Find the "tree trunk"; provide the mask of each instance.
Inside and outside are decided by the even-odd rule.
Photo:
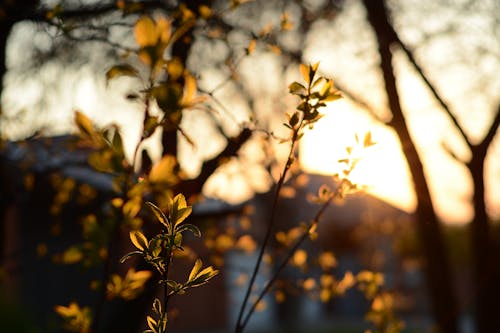
[[[441,333],[454,333],[458,332],[457,324],[458,320],[458,311],[454,293],[450,266],[440,226],[436,216],[420,158],[411,137],[403,115],[396,85],[396,81],[392,65],[392,54],[390,48],[395,39],[390,28],[383,0],[362,0],[367,10],[368,20],[376,35],[381,61],[380,66],[383,73],[385,88],[393,118],[390,124],[395,130],[403,146],[403,151],[408,163],[418,201],[416,211],[418,236],[423,255],[425,259],[425,272],[430,295],[432,313]]]
[[[487,147],[481,145],[473,147],[473,156],[467,166],[472,176],[474,188],[473,203],[475,215],[470,225],[471,229],[472,261],[473,260],[474,277],[475,311],[476,331],[479,333],[497,331],[500,326],[500,317],[497,312],[497,308],[498,298],[500,294],[499,279],[499,270],[498,266],[495,262],[495,252],[486,210],[485,201],[484,164]]]

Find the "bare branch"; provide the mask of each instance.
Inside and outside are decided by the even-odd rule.
[[[491,144],[500,125],[500,105],[497,106],[496,114],[492,123],[486,135],[483,140],[480,144],[486,148]]]
[[[431,92],[433,96],[444,110],[451,120],[470,149],[472,145],[463,128],[460,124],[457,118],[453,113],[450,106],[444,100],[440,95],[437,90],[437,89],[427,76],[423,68],[419,64],[414,55],[412,50],[400,39],[397,33],[394,29],[392,25],[390,25],[391,33],[394,39],[404,52],[415,69],[420,77]]]

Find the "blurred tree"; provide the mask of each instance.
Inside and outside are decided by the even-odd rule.
[[[433,299],[434,313],[443,332],[457,332],[458,314],[456,299],[453,293],[453,280],[437,218],[435,214],[422,163],[407,128],[407,121],[403,115],[396,85],[396,79],[392,62],[394,50],[391,46],[401,48],[418,74],[443,110],[448,116],[468,148],[471,157],[468,161],[460,160],[445,143],[445,147],[457,160],[466,165],[473,181],[473,198],[474,216],[471,222],[471,240],[473,256],[475,315],[477,333],[493,331],[500,326],[500,320],[493,309],[500,296],[498,284],[499,278],[498,269],[494,263],[499,249],[492,238],[485,199],[484,168],[487,153],[500,124],[500,105],[493,112],[493,119],[482,140],[477,143],[466,133],[466,128],[460,123],[451,106],[446,102],[416,59],[412,50],[400,38],[390,22],[384,1],[365,1],[369,21],[373,28],[377,37],[381,62],[380,66],[383,74],[390,107],[393,117],[389,125],[396,130],[403,144],[403,149],[408,160],[415,187],[418,200],[417,210],[422,250],[426,257],[429,285]],[[488,45],[494,50],[499,45]]]
[[[441,229],[424,171],[422,158],[418,153],[417,144],[409,129],[411,121],[405,116],[397,86],[397,72],[394,66],[395,47],[403,52],[434,98],[449,117],[470,153],[470,159],[464,158],[453,152],[453,147],[445,146],[448,151],[467,166],[474,185],[473,205],[475,214],[471,226],[471,236],[474,253],[475,289],[475,314],[478,332],[492,332],[500,325],[494,311],[494,301],[500,297],[498,282],[500,275],[494,261],[498,248],[498,240],[494,240],[491,232],[485,197],[484,167],[488,150],[495,137],[500,121],[500,109],[495,104],[491,124],[486,130],[482,140],[475,140],[467,133],[464,121],[460,121],[450,104],[433,82],[440,82],[440,88],[446,85],[445,81],[433,80],[425,68],[438,72],[430,65],[421,64],[415,54],[422,45],[404,42],[399,30],[404,30],[404,22],[396,25],[398,17],[405,17],[405,9],[395,1],[365,0],[363,3],[367,13],[367,21],[375,35],[375,47],[380,60],[380,69],[392,119],[386,123],[394,128],[400,139],[410,168],[418,200],[416,215],[418,219],[417,225],[423,254],[426,260],[427,275],[435,319],[444,333],[457,332],[458,311],[453,288],[453,280],[441,234]],[[226,10],[226,3],[199,0],[183,2],[187,8],[201,17],[207,15],[203,24],[188,26],[182,37],[172,45],[171,56],[179,59],[183,67],[197,67],[188,61],[197,51],[193,50],[194,40],[199,41],[209,36],[217,36],[213,39],[227,43],[244,35],[248,53],[254,46],[250,41],[260,41],[284,59],[280,66],[287,67],[289,62],[301,62],[307,58],[306,49],[311,36],[318,33],[317,27],[320,23],[333,24],[342,13],[344,1],[282,1],[249,3],[247,17],[235,17],[203,13],[200,9],[222,8],[221,13]],[[178,26],[179,15],[175,16],[179,3],[175,1],[97,1],[93,2],[65,1],[51,3],[36,1],[13,1],[3,0],[0,4],[0,77],[5,78],[7,40],[15,24],[26,21],[35,22],[40,28],[57,29],[70,42],[78,43],[100,41],[116,49],[126,50],[131,47],[125,42],[119,44],[112,37],[110,26],[132,25],[135,19],[144,13],[161,12],[168,16],[177,17],[172,24]],[[204,161],[198,176],[180,183],[177,190],[188,196],[200,193],[203,185],[226,157],[234,156],[251,135],[251,131],[244,127],[234,135],[228,136],[219,125],[218,131],[225,139],[225,145],[216,156]],[[163,154],[178,156],[178,129],[164,128],[162,140]],[[478,10],[471,0],[463,3],[442,1],[435,5],[445,7],[449,5],[465,15]],[[274,14],[283,14],[279,20],[280,29],[266,28],[259,19],[267,11]],[[339,85],[345,95],[371,110],[370,104],[358,96],[354,87]],[[237,77],[235,49],[229,48],[226,64],[233,79]],[[446,27],[439,33],[431,33],[425,38],[448,38],[455,40],[454,27]],[[480,45],[484,52],[498,55],[498,39]],[[483,10],[480,14],[498,24],[498,10]],[[234,80],[252,106],[254,97],[245,86]],[[232,8],[246,1],[230,1]],[[346,73],[339,81],[350,82]],[[494,90],[490,99],[499,98]],[[446,58],[442,66],[452,65]],[[474,69],[475,59],[468,66]],[[207,91],[212,97],[214,91]],[[423,12],[417,20],[422,20]],[[358,39],[350,43],[360,43]],[[345,54],[348,59],[353,54]]]

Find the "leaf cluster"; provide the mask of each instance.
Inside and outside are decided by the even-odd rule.
[[[168,212],[166,215],[159,207],[149,201],[147,203],[156,219],[164,228],[161,232],[149,240],[140,230],[134,230],[129,233],[130,239],[137,250],[131,252],[127,254],[120,260],[122,263],[132,256],[139,255],[160,274],[161,278],[159,282],[165,285],[165,294],[164,307],[165,309],[168,297],[175,295],[184,293],[190,288],[202,286],[219,273],[211,266],[202,269],[203,264],[201,260],[197,259],[194,264],[186,281],[180,282],[169,279],[169,268],[172,262],[174,251],[182,250],[183,233],[189,231],[197,237],[201,237],[201,232],[197,226],[185,222],[186,218],[192,213],[192,207],[187,205],[185,197],[181,194],[179,194],[173,198],[170,198]],[[157,333],[166,332],[167,316],[166,310],[162,308],[160,300],[155,299],[153,306],[153,310],[156,315],[157,320],[150,316],[146,317],[149,328],[146,332]]]
[[[341,98],[340,92],[336,90],[332,79],[328,79],[322,76],[317,75],[319,63],[311,65],[300,64],[300,71],[305,82],[305,85],[296,81],[290,84],[288,88],[291,94],[299,97],[300,101],[295,112],[287,115],[288,121],[285,126],[295,132],[300,132],[306,126],[312,127],[322,116],[319,111],[320,108],[325,107],[327,102],[333,101]],[[301,136],[301,132],[297,135]]]

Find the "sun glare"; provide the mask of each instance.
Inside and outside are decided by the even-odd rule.
[[[351,175],[351,180],[356,183],[365,186],[367,192],[376,196],[405,211],[413,211],[417,202],[409,180],[408,171],[397,139],[391,131],[375,123],[366,115],[353,109],[353,107],[346,99],[335,103],[330,110],[325,111],[325,117],[315,125],[314,129],[310,131],[304,136],[300,149],[300,162],[303,169],[308,172],[323,174],[333,174],[341,172],[343,165],[337,161],[347,156],[346,147],[355,145],[355,133],[359,136],[361,141],[366,132],[370,131],[376,145],[365,150],[364,156]]]

